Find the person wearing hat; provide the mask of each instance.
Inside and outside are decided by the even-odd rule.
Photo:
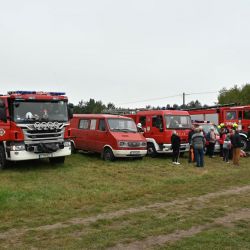
[[[144,133],[144,131],[142,127],[142,125],[143,124],[139,123],[137,125],[137,131],[140,133]]]

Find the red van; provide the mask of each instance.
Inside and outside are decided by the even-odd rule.
[[[70,122],[70,133],[72,137],[72,145],[74,149],[101,153],[103,160],[113,160],[117,157],[122,157],[141,158],[146,155],[147,151],[147,144],[146,140],[142,134],[137,132],[136,124],[131,118],[120,116],[115,115],[95,114],[75,114]]]

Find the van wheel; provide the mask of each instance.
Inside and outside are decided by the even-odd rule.
[[[115,159],[114,155],[111,149],[109,148],[105,148],[103,154],[103,159],[106,161],[114,161]]]
[[[156,157],[157,153],[153,144],[152,143],[148,143],[147,148],[147,154],[152,157],[154,157],[152,158]]]
[[[0,146],[0,170],[4,169],[6,166],[7,165],[5,152],[4,148],[1,144]]]
[[[61,157],[59,157],[49,158],[50,163],[53,164],[63,164],[65,160],[65,157],[63,156]]]

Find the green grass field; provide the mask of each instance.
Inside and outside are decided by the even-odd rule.
[[[142,160],[118,160],[114,162],[105,162],[100,159],[99,155],[78,153],[68,157],[64,165],[51,165],[46,161],[25,162],[16,164],[0,172],[1,179],[0,186],[0,249],[34,249],[38,248],[55,249],[103,249],[107,248],[120,249],[250,249],[250,158],[241,159],[240,167],[235,167],[231,164],[226,164],[218,157],[211,159],[205,158],[205,168],[197,168],[192,164],[188,164],[186,158],[182,158],[180,166],[172,165],[170,157],[162,156],[154,159],[147,157]]]

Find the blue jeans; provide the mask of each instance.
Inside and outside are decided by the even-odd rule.
[[[205,150],[201,149],[194,148],[195,158],[197,166],[198,167],[203,167],[204,165],[204,151]]]

